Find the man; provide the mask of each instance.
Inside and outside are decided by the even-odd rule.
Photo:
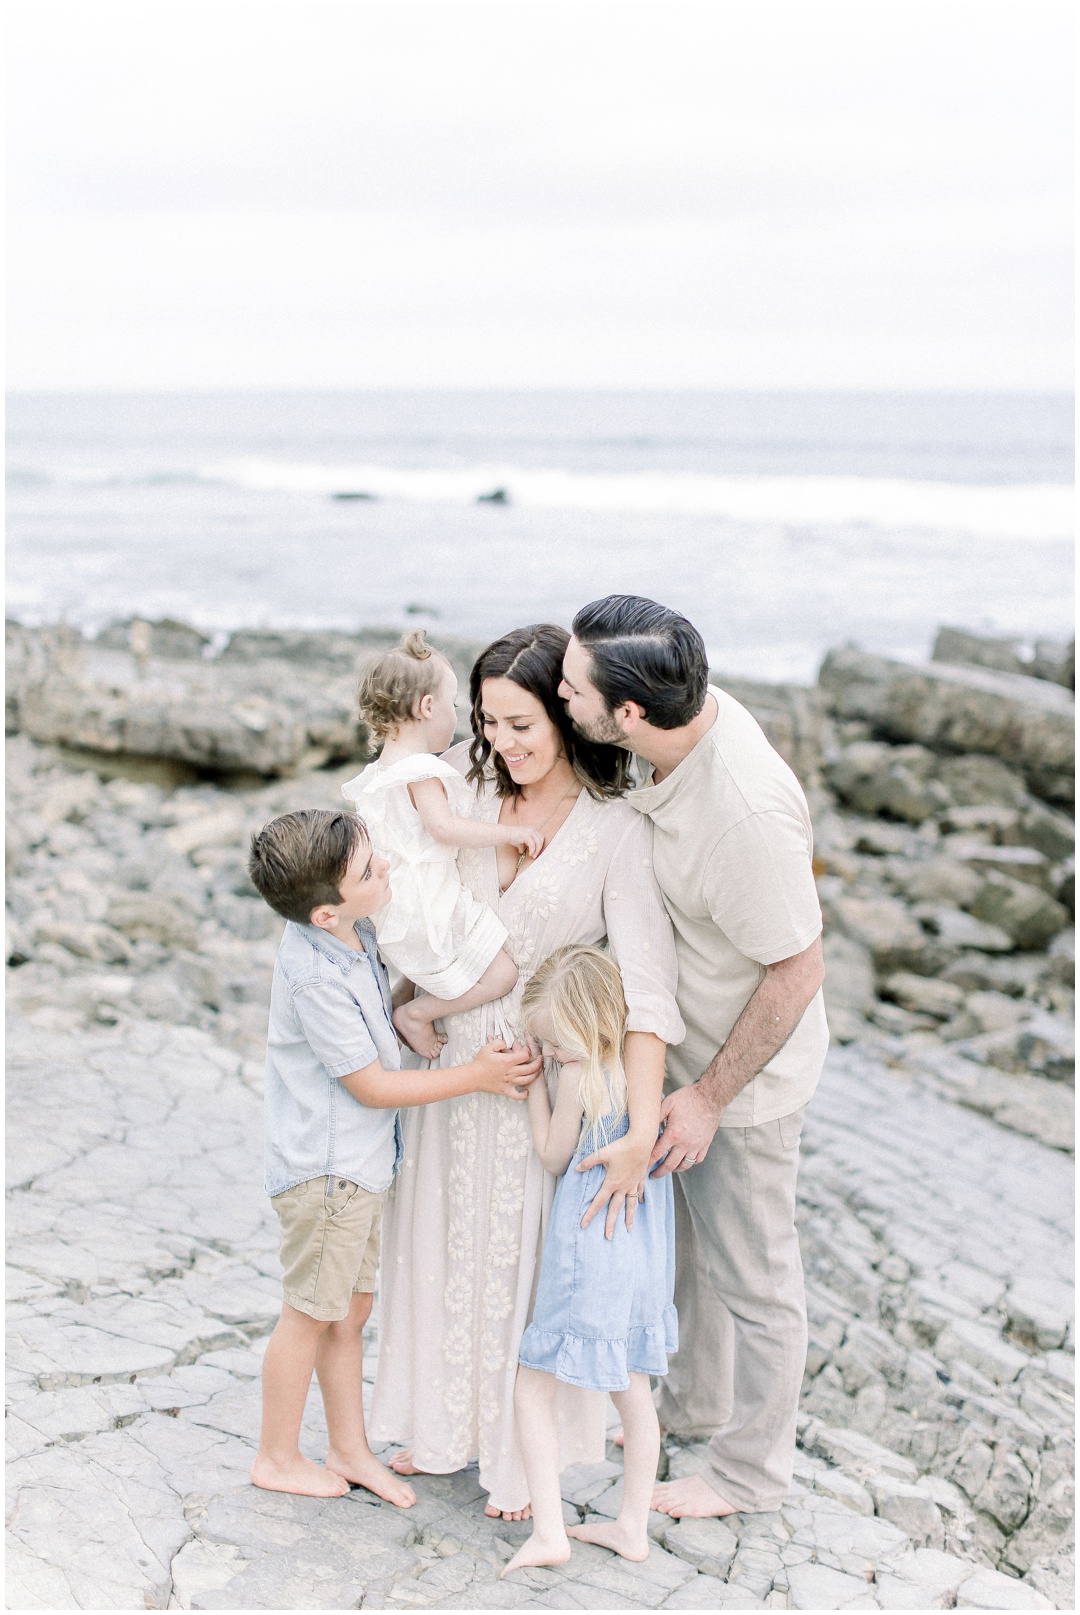
[[[805,1293],[794,1215],[801,1118],[819,1077],[828,1042],[822,994],[821,916],[811,867],[812,829],[804,792],[748,711],[709,682],[705,648],[699,633],[680,614],[638,596],[611,596],[587,606],[575,617],[560,693],[575,724],[587,737],[628,747],[652,767],[651,779],[627,799],[654,821],[654,868],[674,926],[679,964],[679,1004],[688,1032],[683,1045],[668,1049],[662,1134],[653,1153],[657,1174],[676,1172],[677,1282],[681,1345],[660,1395],[661,1423],[683,1438],[710,1437],[704,1473],[656,1487],[652,1506],[674,1516],[711,1516],[779,1508],[790,1487],[806,1340]]]

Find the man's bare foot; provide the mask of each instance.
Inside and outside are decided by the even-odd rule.
[[[280,1463],[260,1454],[256,1458],[249,1475],[250,1482],[261,1489],[327,1498],[343,1496],[349,1489],[347,1480],[300,1454],[288,1463]]]
[[[677,1480],[659,1484],[654,1489],[651,1508],[677,1518],[688,1517],[693,1518],[722,1517],[740,1511],[718,1494],[700,1473]]]
[[[485,1508],[485,1515],[490,1518],[500,1518],[506,1522],[517,1522],[526,1521],[532,1518],[531,1505],[527,1504],[521,1509],[516,1511],[501,1510],[489,1501]]]
[[[650,1545],[646,1533],[638,1537],[631,1534],[616,1521],[598,1521],[567,1528],[567,1536],[608,1548],[629,1560],[640,1562],[648,1558]]]
[[[501,1572],[501,1579],[521,1567],[557,1565],[565,1563],[570,1557],[571,1549],[565,1531],[561,1538],[544,1539],[534,1532],[516,1553]]]
[[[327,1471],[351,1484],[362,1487],[400,1508],[412,1507],[416,1500],[416,1495],[412,1487],[400,1480],[370,1452],[347,1459],[332,1451],[327,1458]]]
[[[404,1042],[416,1053],[424,1059],[433,1060],[438,1059],[446,1039],[445,1035],[436,1032],[432,1022],[417,1012],[417,999],[397,1007],[393,1012],[392,1020],[396,1030]]]

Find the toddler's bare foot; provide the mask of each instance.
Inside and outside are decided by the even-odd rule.
[[[349,1489],[346,1479],[298,1453],[295,1458],[287,1463],[280,1463],[262,1455],[257,1456],[248,1476],[252,1484],[263,1489],[319,1497],[336,1497],[344,1495]]]
[[[502,1510],[489,1502],[485,1508],[485,1515],[490,1518],[500,1518],[507,1522],[519,1522],[528,1520],[532,1518],[531,1505],[527,1504],[521,1509],[516,1511]]]
[[[605,1521],[587,1523],[567,1528],[567,1536],[608,1548],[629,1560],[640,1562],[646,1560],[649,1554],[649,1541],[646,1533],[636,1536],[629,1532],[616,1521]]]
[[[412,1449],[404,1449],[388,1460],[389,1467],[399,1476],[415,1476],[426,1472],[416,1466],[414,1462]]]
[[[501,1579],[521,1567],[556,1565],[564,1563],[569,1559],[571,1551],[570,1545],[564,1532],[561,1537],[545,1538],[534,1532],[509,1561],[501,1573]]]
[[[624,1445],[624,1436],[623,1427],[620,1423],[612,1432],[608,1439],[617,1447],[622,1448]],[[666,1433],[664,1428],[661,1424],[660,1429],[661,1440]]]
[[[400,1480],[371,1453],[357,1455],[351,1459],[332,1452],[327,1457],[327,1469],[331,1474],[341,1477],[347,1482],[364,1488],[400,1508],[412,1507],[416,1500],[416,1495],[412,1487]]]
[[[687,1517],[694,1518],[721,1517],[738,1512],[737,1508],[723,1499],[699,1473],[677,1480],[659,1484],[654,1489],[651,1508],[677,1518]]]
[[[445,1035],[436,1032],[432,1023],[417,1012],[417,999],[395,1008],[392,1019],[395,1028],[402,1039],[413,1051],[425,1059],[437,1060],[446,1039]]]

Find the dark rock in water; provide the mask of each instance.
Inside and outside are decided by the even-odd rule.
[[[413,602],[406,605],[404,609],[406,615],[413,616],[426,616],[434,618],[438,618],[441,614],[438,609],[418,603]]]
[[[490,492],[477,496],[476,502],[502,505],[506,505],[510,503],[509,493],[505,487],[498,487]]]
[[[151,621],[138,618],[131,618],[110,624],[98,633],[94,643],[105,649],[124,651],[170,660],[182,660],[202,657],[210,643],[210,638],[188,624],[167,618]]]
[[[338,501],[363,501],[372,502],[376,501],[378,496],[366,491],[337,491],[332,494],[331,498]]]
[[[971,752],[992,755],[1023,774],[1031,791],[1053,800],[1071,803],[1074,797],[1074,699],[1066,689],[1038,679],[980,668],[940,664],[914,666],[846,648],[828,653],[818,679],[829,710],[842,719],[865,719],[879,737],[896,741],[913,741],[940,752]]]

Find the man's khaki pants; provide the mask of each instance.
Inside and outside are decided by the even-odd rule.
[[[673,1174],[676,1218],[676,1287],[680,1348],[662,1385],[658,1406],[661,1425],[684,1438],[711,1437],[704,1475],[717,1492],[740,1511],[774,1511],[786,1498],[792,1478],[798,1405],[806,1355],[807,1335],[803,1270],[794,1219],[796,1179],[804,1108],[781,1119],[746,1128],[719,1128],[704,1160],[690,1170]]]

